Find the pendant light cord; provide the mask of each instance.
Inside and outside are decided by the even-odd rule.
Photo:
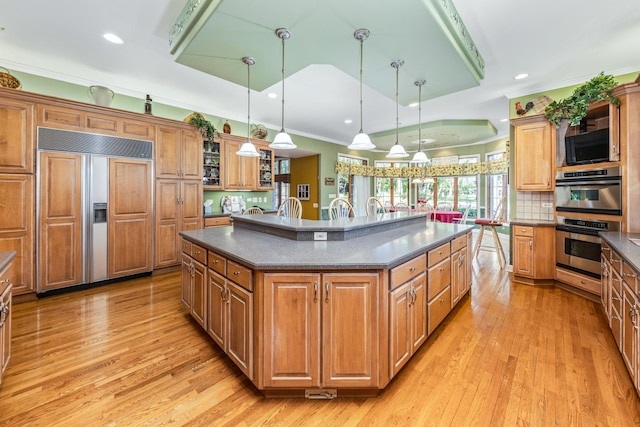
[[[281,132],[285,133],[284,124],[284,117],[285,97],[284,99],[285,91],[285,37],[282,37],[282,66],[281,70],[282,90],[281,113]]]
[[[398,82],[399,78],[399,66],[402,64],[398,64],[395,66],[396,70],[396,91],[395,95],[396,99],[396,142],[394,143],[398,144],[399,142],[399,115],[398,111],[399,111],[398,105],[399,101],[398,100],[399,86]]]
[[[248,79],[247,77],[248,105],[248,112],[247,131],[247,140],[250,140],[250,67],[251,63],[247,63],[247,71]]]
[[[422,82],[419,86],[419,105],[418,103],[419,109],[419,146],[418,150],[420,153],[421,149],[421,144],[422,140],[421,135],[421,96],[422,84],[423,84]]]
[[[364,39],[360,37],[360,71],[359,69],[360,88],[360,129],[359,133],[363,133],[363,43]]]

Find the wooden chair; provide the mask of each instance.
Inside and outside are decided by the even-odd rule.
[[[407,203],[403,202],[399,202],[395,204],[394,209],[396,211],[408,211],[409,209],[409,207]]]
[[[287,217],[292,218],[296,218],[300,219],[302,214],[302,209],[301,202],[297,198],[293,197],[289,197],[283,201],[279,208],[277,212],[277,216]]]
[[[332,200],[329,206],[329,212],[328,212],[330,220],[341,218],[355,217],[355,212],[351,204],[345,199],[341,198],[337,198]]]
[[[440,210],[451,211],[453,208],[452,204],[449,202],[441,202],[436,206],[436,210]]]
[[[243,215],[264,214],[261,208],[257,207],[250,207],[244,211]]]
[[[463,215],[461,218],[453,218],[452,222],[454,223],[463,224],[463,225],[466,224],[467,219],[470,209],[471,205],[467,205]]]
[[[388,200],[384,202],[384,206],[385,212],[390,212],[394,210],[394,208],[393,204],[389,201]]]
[[[490,218],[478,218],[473,222],[481,226],[479,234],[475,245],[473,257],[476,258],[481,247],[489,250],[496,251],[498,256],[498,260],[500,264],[500,268],[503,269],[506,264],[506,258],[496,228],[503,225],[501,218],[502,218],[503,209],[505,202],[504,196],[499,203],[492,217]],[[490,228],[493,236],[494,243],[494,247],[482,246],[482,240],[485,228]]]
[[[367,199],[366,206],[366,215],[369,216],[375,216],[380,213],[385,213],[386,211],[384,206],[380,200],[375,197],[371,197]]]

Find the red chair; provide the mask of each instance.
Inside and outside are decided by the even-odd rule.
[[[493,250],[497,252],[500,268],[503,269],[506,264],[506,258],[496,228],[503,225],[501,220],[505,199],[503,198],[499,203],[492,217],[490,218],[478,218],[473,222],[481,226],[480,231],[475,245],[473,257],[476,258],[481,247],[489,250]],[[493,236],[494,243],[494,247],[482,246],[482,240],[484,233],[486,227],[490,228]]]

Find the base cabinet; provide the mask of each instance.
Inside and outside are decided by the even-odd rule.
[[[265,387],[316,388],[367,388],[376,387],[378,362],[377,354],[378,332],[377,309],[378,273],[266,273],[264,277],[264,367],[263,382]]]
[[[531,284],[538,280],[549,280],[554,278],[555,255],[555,228],[551,226],[541,226],[513,225],[513,272],[514,280]]]
[[[10,359],[11,353],[12,319],[12,267],[11,263],[0,272],[0,386],[2,383],[3,375],[8,365]]]

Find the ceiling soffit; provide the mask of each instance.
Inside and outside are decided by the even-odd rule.
[[[405,63],[399,77],[401,87],[412,87],[414,80],[425,79],[429,88],[423,100],[434,98],[476,86],[484,77],[484,62],[450,0],[405,0],[401,7],[395,8],[385,0],[319,0],[304,2],[296,0],[281,0],[275,3],[253,0],[190,0],[176,21],[169,38],[171,52],[179,63],[246,87],[246,67],[239,59],[244,56],[253,56],[257,64],[250,69],[252,90],[262,91],[279,82],[281,75],[280,61],[281,43],[274,33],[275,28],[285,27],[293,33],[286,46],[286,76],[302,71],[311,64],[330,64],[355,79],[359,79],[359,42],[353,38],[354,29],[367,28],[372,33],[364,43],[363,83],[390,99],[396,99],[392,81],[395,73],[390,64],[392,60],[403,59]],[[407,105],[416,100],[413,91],[404,90],[399,95],[400,105]]]

